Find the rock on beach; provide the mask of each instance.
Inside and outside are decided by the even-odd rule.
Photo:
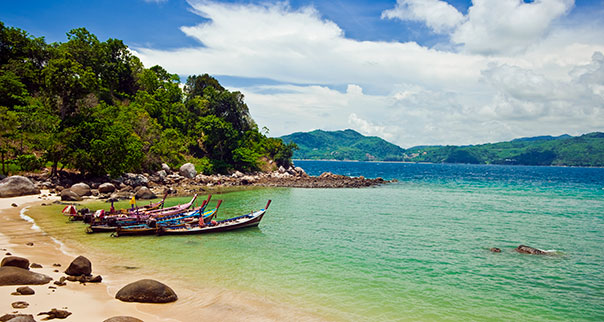
[[[0,267],[9,266],[18,267],[24,269],[29,270],[29,267],[30,263],[28,259],[22,257],[14,256],[10,256],[3,258],[1,264],[0,262]]]
[[[25,177],[21,176],[10,176],[0,181],[0,197],[4,198],[9,197],[21,196],[26,195],[39,194],[40,190],[35,186],[31,180]]]
[[[78,256],[78,257],[74,259],[67,269],[66,268],[65,274],[73,276],[90,275],[92,271],[92,265],[90,261],[85,257],[83,256]]]
[[[46,275],[33,272],[26,270],[22,268],[10,266],[4,266],[0,268],[0,286],[11,285],[40,285],[49,283],[53,279]]]
[[[115,297],[120,300],[126,302],[157,303],[167,303],[176,301],[178,298],[175,292],[168,286],[160,282],[149,279],[144,279],[128,284],[118,291]]]

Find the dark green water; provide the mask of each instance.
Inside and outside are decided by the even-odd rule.
[[[274,202],[258,228],[213,235],[112,238],[103,235],[85,236],[80,223],[66,224],[63,218],[39,224],[64,241],[74,240],[96,249],[130,255],[163,271],[175,272],[192,287],[210,285],[259,294],[273,301],[287,303],[324,317],[346,320],[504,320],[527,321],[562,320],[604,320],[604,169],[424,165],[329,162],[296,162],[314,175],[327,170],[344,174],[371,177],[397,178],[400,182],[379,187],[359,189],[256,189],[214,196],[225,200],[219,213],[223,218],[263,207],[268,198]],[[513,251],[520,243],[555,252],[555,256],[535,256],[520,254]],[[489,252],[490,247],[499,247],[504,251],[498,254]]]

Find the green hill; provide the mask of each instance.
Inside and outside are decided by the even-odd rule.
[[[403,161],[405,150],[378,137],[368,137],[350,129],[338,131],[329,131],[317,130],[310,132],[297,132],[280,138],[286,143],[294,142],[300,149],[294,152],[293,158],[298,159],[313,159],[348,160],[371,161],[375,160],[386,161]]]
[[[431,146],[413,147],[406,151],[407,161],[418,162],[449,163],[494,164],[537,165],[580,166],[604,166],[604,133],[595,132],[576,137],[565,135],[557,137],[544,136],[540,137],[516,139],[508,142],[467,146]]]

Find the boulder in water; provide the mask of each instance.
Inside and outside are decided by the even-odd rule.
[[[519,245],[515,250],[520,253],[536,255],[546,255],[549,253],[548,252],[535,248],[529,246],[523,245]]]
[[[40,190],[35,186],[31,180],[23,176],[10,176],[0,181],[0,197],[12,197],[26,195],[39,194]]]
[[[157,281],[149,279],[144,279],[128,284],[118,291],[115,297],[121,301],[130,302],[155,303],[167,303],[176,301],[178,298],[174,291],[166,285]]]

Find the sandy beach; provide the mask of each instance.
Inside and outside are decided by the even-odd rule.
[[[39,228],[27,214],[28,209],[43,203],[50,203],[58,198],[48,197],[48,192],[44,191],[39,195],[26,196],[0,199],[0,251],[4,259],[6,253],[27,258],[32,263],[40,264],[43,268],[31,268],[32,271],[48,275],[55,281],[66,275],[62,273],[76,256],[83,255],[92,261],[92,274],[103,276],[102,283],[92,283],[66,282],[67,286],[59,286],[52,284],[30,286],[36,293],[30,296],[20,296],[10,295],[19,286],[0,286],[0,298],[4,308],[0,315],[10,313],[31,314],[39,321],[43,316],[36,317],[37,313],[49,311],[53,308],[67,310],[73,314],[66,319],[73,321],[101,321],[114,316],[130,316],[147,321],[274,321],[294,319],[300,321],[311,321],[322,320],[311,313],[246,293],[209,286],[203,289],[191,289],[176,276],[165,274],[153,274],[146,270],[127,271],[128,259],[117,259],[110,254],[100,254],[64,244]],[[125,285],[143,278],[155,279],[169,286],[177,293],[179,300],[169,304],[147,304],[122,302],[114,298],[118,290]],[[23,309],[13,309],[11,303],[25,300],[30,306]],[[116,261],[120,261],[120,265],[116,266]],[[59,263],[60,267],[52,266]],[[13,202],[19,206],[13,207]]]

